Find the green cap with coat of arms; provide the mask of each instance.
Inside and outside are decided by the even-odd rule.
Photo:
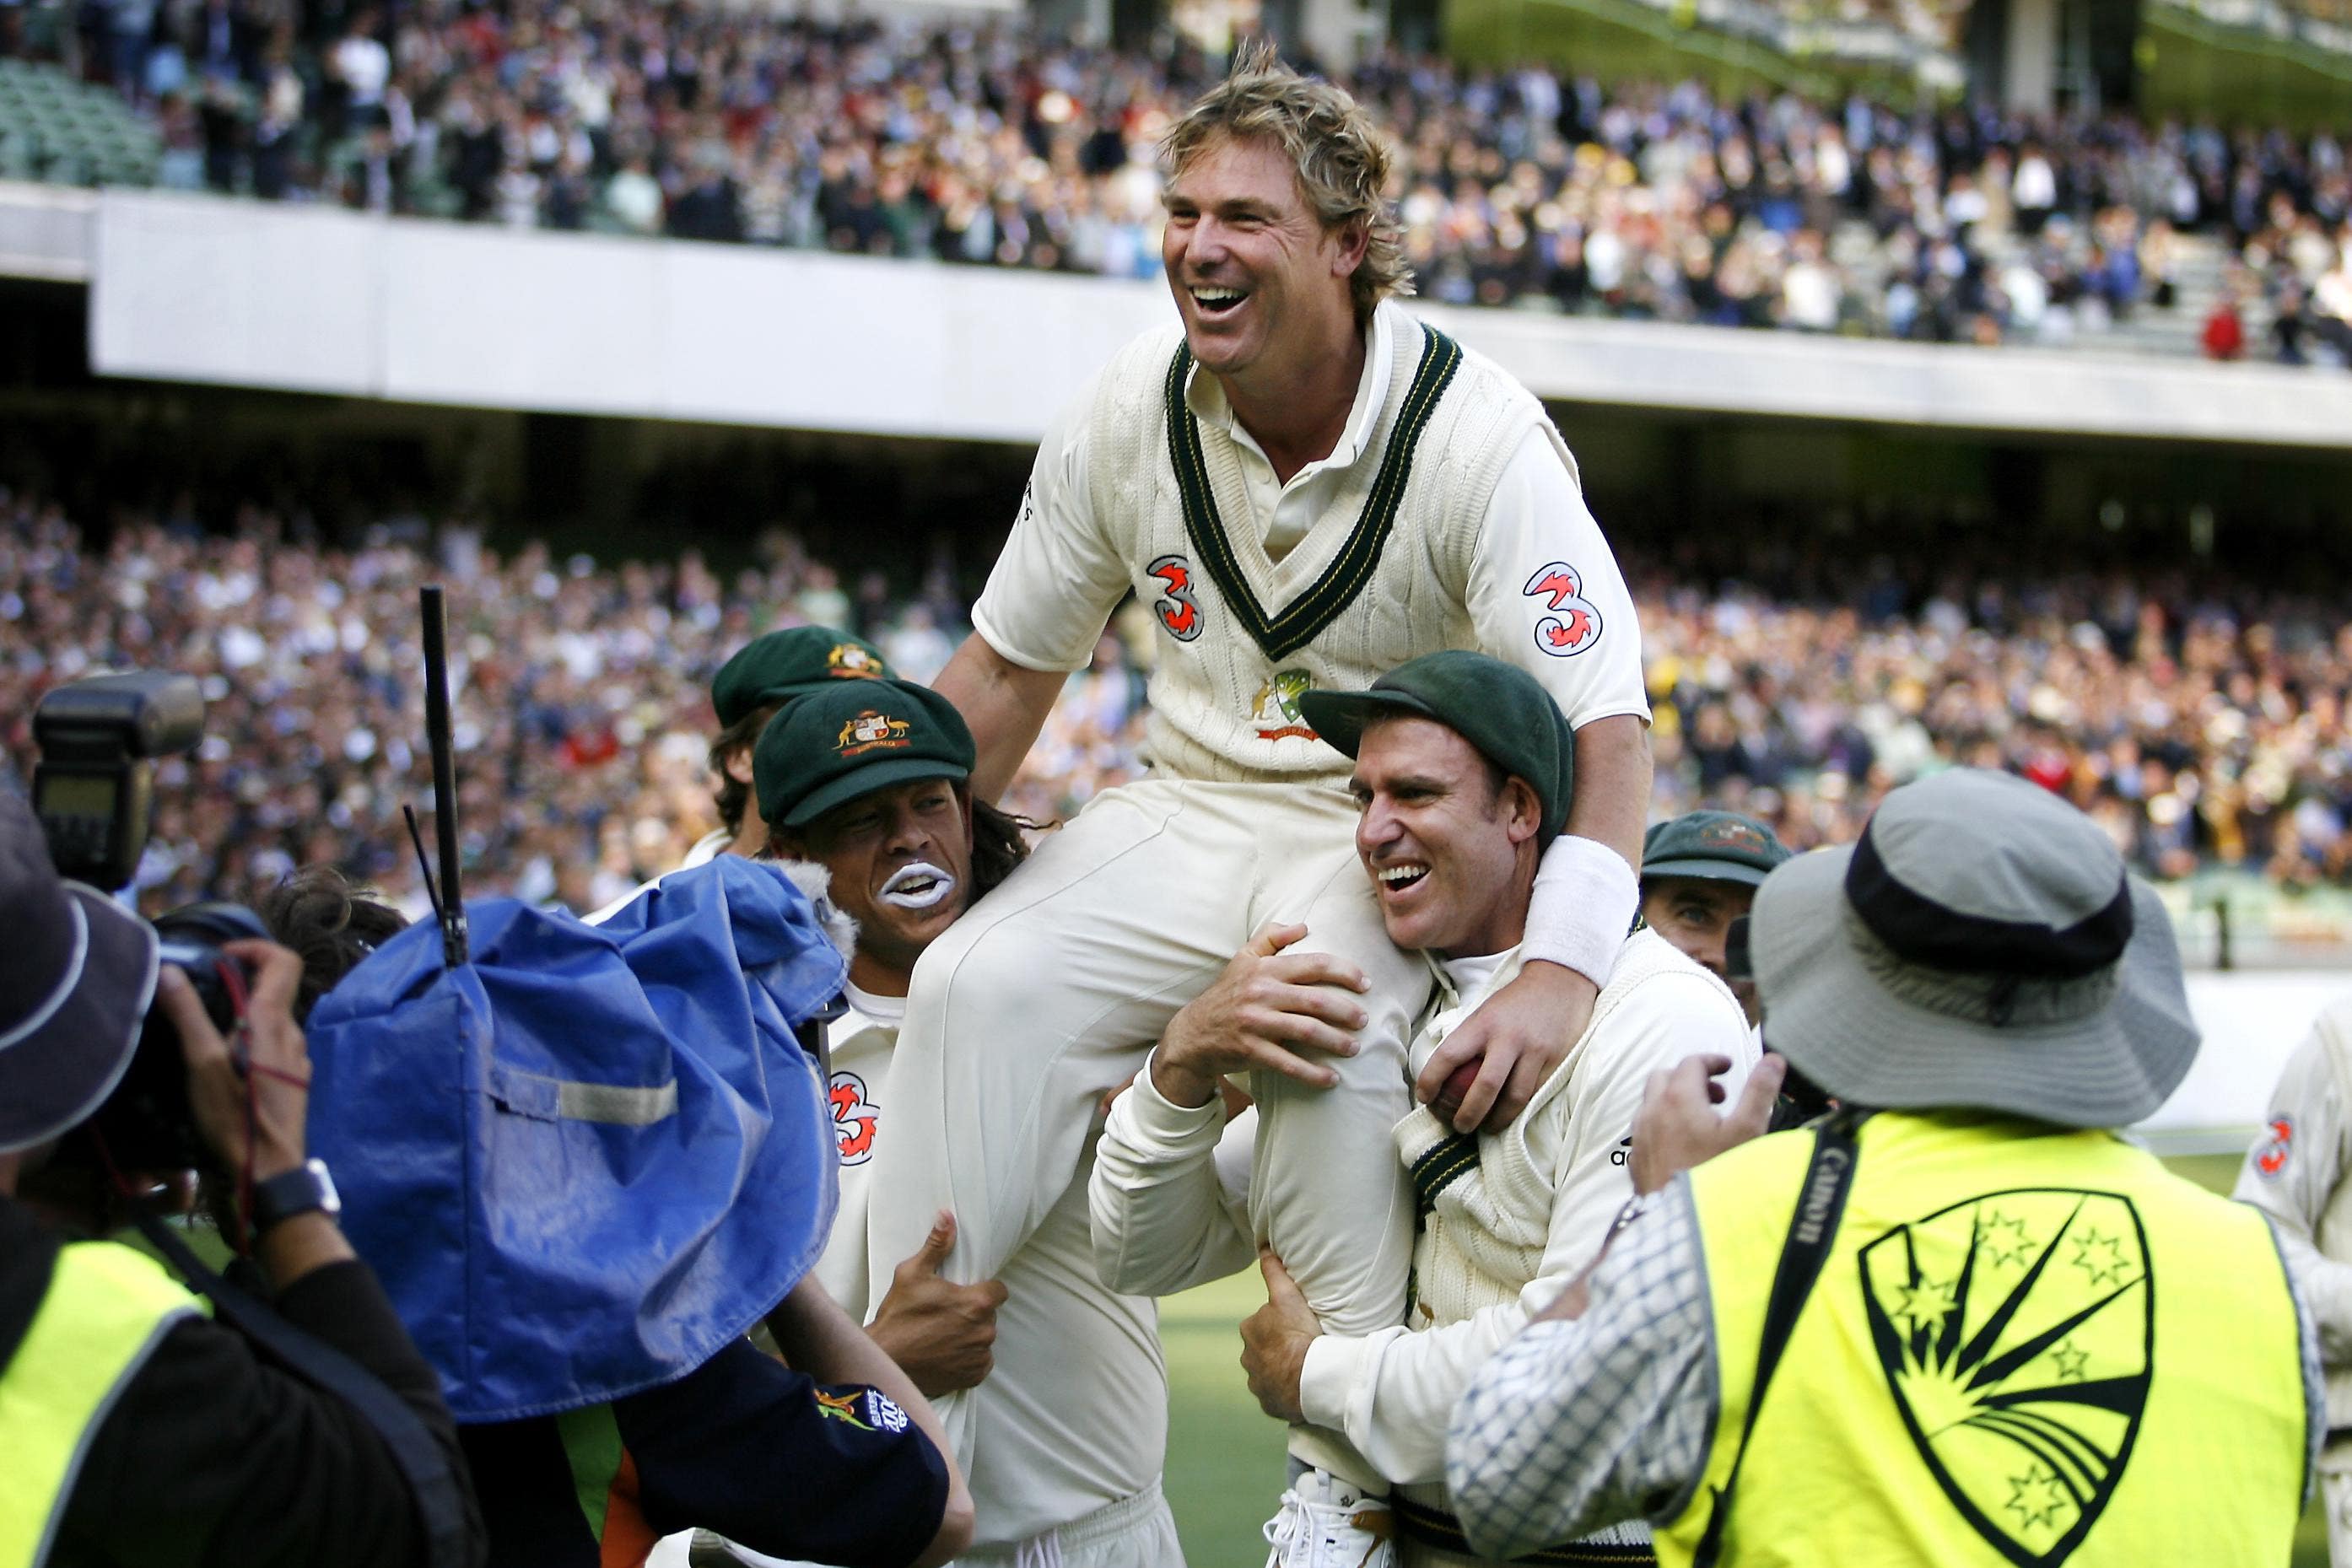
[[[976,745],[965,722],[951,702],[928,688],[893,678],[831,685],[793,702],[765,726],[753,750],[754,784],[761,818],[772,824],[801,827],[839,806],[890,786],[930,779],[966,779],[976,761]]]
[[[1741,814],[1704,809],[1652,826],[1645,834],[1641,875],[1685,877],[1759,885],[1771,871],[1794,854],[1767,826]]]
[[[713,681],[712,702],[722,727],[732,727],[762,705],[788,701],[845,682],[895,678],[895,674],[878,651],[866,642],[834,628],[808,625],[767,633],[744,646],[726,662]]]

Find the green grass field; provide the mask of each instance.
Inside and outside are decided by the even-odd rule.
[[[1281,1427],[1259,1412],[1239,1370],[1236,1324],[1264,1301],[1263,1288],[1250,1272],[1164,1301],[1160,1326],[1171,1385],[1171,1416],[1166,1486],[1191,1568],[1257,1568],[1265,1559],[1258,1528],[1270,1516],[1282,1486],[1284,1458]],[[2227,1191],[2238,1170],[2236,1155],[2179,1157],[2168,1162],[2176,1171],[2214,1190]],[[2304,1519],[2293,1561],[2294,1568],[2327,1568],[2324,1528],[2314,1511]]]

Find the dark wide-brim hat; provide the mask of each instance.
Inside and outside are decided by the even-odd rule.
[[[96,889],[59,879],[51,863],[39,821],[24,799],[0,790],[0,946],[9,956],[0,969],[0,1154],[39,1145],[89,1118],[115,1088],[131,1063],[157,982],[157,939],[151,926]]]
[[[952,702],[928,688],[895,679],[859,682],[826,688],[795,700],[769,722],[754,747],[752,762],[756,794],[762,820],[773,825],[802,827],[837,807],[889,786],[933,779],[967,779],[976,762],[976,746],[968,727]]]
[[[2126,1126],[2154,1113],[2188,1072],[2199,1047],[2171,922],[2153,887],[2128,873],[2114,843],[2089,818],[2040,787],[2005,773],[1958,768],[1890,792],[1854,844],[1796,857],[1763,882],[1751,912],[1750,949],[1769,1044],[1831,1095],[1853,1103],[1888,1109],[1976,1108],[2083,1128]]]
[[[835,628],[808,625],[766,633],[745,646],[729,659],[713,680],[712,703],[722,727],[730,727],[764,705],[785,702],[845,683],[896,677],[883,654],[865,641]]]
[[[1487,655],[1465,650],[1446,650],[1416,657],[1378,679],[1364,692],[1310,689],[1298,698],[1300,711],[1318,737],[1349,757],[1356,757],[1365,727],[1380,719],[1402,716],[1424,717],[1453,729],[1507,774],[1521,778],[1536,791],[1542,811],[1539,842],[1547,843],[1564,828],[1573,793],[1574,735],[1565,716],[1542,685],[1528,672]]]

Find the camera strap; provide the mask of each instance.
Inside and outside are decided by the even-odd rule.
[[[1859,1156],[1855,1131],[1870,1112],[1841,1107],[1816,1124],[1814,1148],[1804,1176],[1773,1281],[1759,1343],[1757,1365],[1748,1392],[1746,1418],[1729,1472],[1714,1497],[1708,1522],[1693,1556],[1693,1568],[1714,1568],[1720,1555],[1735,1490],[1766,1392],[1838,1231]]]
[[[245,1335],[290,1372],[354,1407],[383,1440],[409,1485],[426,1536],[428,1568],[457,1568],[468,1559],[464,1487],[446,1453],[416,1414],[374,1375],[341,1352],[286,1320],[269,1304],[215,1273],[174,1234],[150,1214],[137,1217],[139,1229],[192,1287],[213,1301],[217,1319]]]

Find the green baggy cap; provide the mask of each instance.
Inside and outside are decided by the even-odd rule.
[[[1299,697],[1300,712],[1320,737],[1350,757],[1356,756],[1364,727],[1382,717],[1425,717],[1453,729],[1504,772],[1525,779],[1537,792],[1543,814],[1539,840],[1546,844],[1564,828],[1573,790],[1573,732],[1551,696],[1531,674],[1516,666],[1472,651],[1448,650],[1416,657],[1380,678],[1364,693],[1314,689]]]
[[[1644,836],[1642,876],[1676,876],[1758,885],[1773,870],[1794,854],[1769,827],[1742,814],[1703,809],[1652,826]]]
[[[761,818],[772,824],[802,827],[835,807],[892,785],[930,779],[966,779],[976,762],[976,746],[968,727],[951,702],[928,688],[895,679],[872,679],[825,686],[793,701],[764,727],[753,750],[754,784]]]
[[[730,657],[714,678],[711,699],[722,727],[732,727],[762,705],[790,701],[845,681],[895,678],[895,674],[880,653],[866,642],[836,629],[810,625],[772,632],[754,640]]]

